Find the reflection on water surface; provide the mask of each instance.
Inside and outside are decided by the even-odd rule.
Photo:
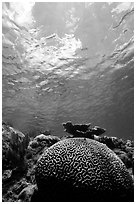
[[[41,129],[51,129],[53,134],[62,136],[64,134],[61,123],[68,120],[77,123],[91,122],[96,125],[99,125],[107,129],[107,134],[124,138],[133,138],[133,124],[134,118],[133,114],[134,88],[134,41],[133,37],[134,17],[134,4],[129,2],[121,3],[94,3],[84,2],[77,3],[72,2],[30,3],[15,3],[3,3],[3,31],[2,38],[3,47],[2,51],[3,73],[2,83],[3,87],[3,91],[2,95],[3,99],[3,119],[24,132],[35,132]]]

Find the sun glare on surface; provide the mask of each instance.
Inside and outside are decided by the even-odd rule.
[[[33,22],[33,17],[31,12],[33,5],[34,7],[35,2],[28,2],[22,1],[24,2],[11,2],[10,5],[11,11],[14,11],[14,19],[12,19],[16,21],[16,23],[18,23],[20,25],[29,24]]]

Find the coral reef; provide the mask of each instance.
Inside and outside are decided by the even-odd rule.
[[[20,166],[26,166],[25,159],[26,150],[28,146],[29,141],[29,137],[21,132],[7,125],[3,122],[2,127],[2,167],[4,170],[7,169],[13,169]]]
[[[35,137],[36,138],[31,138],[29,139],[28,135],[25,135],[19,131],[16,130],[12,127],[3,122],[2,127],[2,137],[3,135],[2,145],[3,149],[2,154],[3,165],[2,166],[2,196],[3,202],[24,201],[28,202],[31,201],[31,197],[35,190],[36,190],[35,175],[35,165],[38,159],[45,149],[49,147],[56,142],[61,140],[56,136],[46,135],[41,134]],[[13,153],[14,157],[9,154]],[[46,133],[49,131],[45,132]]]
[[[70,135],[63,136],[61,139],[56,136],[52,136],[48,130],[41,131],[39,135],[29,138],[29,136],[24,134],[3,122],[2,125],[2,149],[3,147],[2,158],[3,163],[2,168],[2,198],[3,202],[13,202],[17,201],[20,202],[24,201],[28,202],[33,201],[39,202],[37,201],[43,200],[43,195],[46,202],[50,196],[47,196],[49,190],[51,193],[51,199],[54,195],[53,188],[55,192],[56,190],[57,181],[53,182],[51,178],[50,182],[54,184],[48,185],[48,189],[45,196],[45,191],[41,193],[37,187],[35,176],[35,167],[36,169],[38,159],[49,149],[53,147],[57,143],[64,142],[69,139],[67,137],[78,139],[78,134],[80,134],[80,138],[85,144],[89,139],[85,136],[89,135],[88,138],[91,135],[92,140],[95,140],[100,143],[103,143],[107,146],[122,160],[129,172],[129,174],[133,181],[134,167],[134,142],[129,140],[125,141],[121,139],[114,137],[109,137],[105,135],[102,135],[106,130],[97,126],[91,127],[90,128],[91,124],[79,124],[73,125],[71,122],[63,123],[63,126]],[[64,187],[61,192],[57,190],[58,194],[62,195],[65,190],[69,187],[64,185],[63,181],[61,184]],[[70,167],[66,162],[65,170]],[[85,191],[86,197],[90,194]],[[126,197],[121,197],[122,202]],[[77,200],[81,201],[80,196]],[[80,191],[77,196],[80,195]]]
[[[18,198],[19,200],[17,201],[30,202],[31,201],[31,197],[34,193],[37,188],[37,186],[35,185],[30,184],[22,190],[19,194]]]
[[[125,141],[116,137],[110,137],[105,135],[101,135],[107,130],[98,126],[93,126],[95,127],[90,128],[91,123],[82,125],[83,124],[72,124],[71,120],[67,122],[62,124],[64,128],[65,131],[71,134],[70,136],[67,136],[67,138],[74,138],[78,137],[89,138],[97,141],[104,144],[116,153],[126,166],[128,168],[132,168],[133,173],[134,171],[134,158],[133,160],[134,152],[134,142],[129,140]]]
[[[133,201],[134,197],[133,192],[133,180],[124,164],[123,163],[116,154],[105,145],[101,143],[91,139],[77,138],[70,138],[56,143],[49,148],[45,150],[43,154],[38,161],[36,167],[36,180],[38,188],[39,195],[37,194],[39,201],[66,201],[119,201]],[[46,196],[45,197],[44,192],[47,192]]]

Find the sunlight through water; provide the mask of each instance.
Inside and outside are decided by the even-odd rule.
[[[43,130],[50,129],[53,134],[61,137],[64,133],[61,123],[70,120],[74,123],[90,123],[103,127],[107,129],[106,133],[110,136],[116,136],[120,138],[133,138],[134,120],[134,35],[134,4],[130,2],[93,3],[87,2],[13,2],[3,2],[2,6],[2,98],[3,120],[25,133],[28,132],[35,136],[39,130]]]

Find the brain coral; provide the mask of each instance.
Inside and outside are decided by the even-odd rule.
[[[98,142],[90,139],[78,138],[72,138],[70,139],[66,139],[56,143],[46,150],[38,161],[36,168],[36,173],[35,175],[38,188],[37,201],[133,201],[133,181],[122,161],[118,158],[116,154],[105,145]]]

